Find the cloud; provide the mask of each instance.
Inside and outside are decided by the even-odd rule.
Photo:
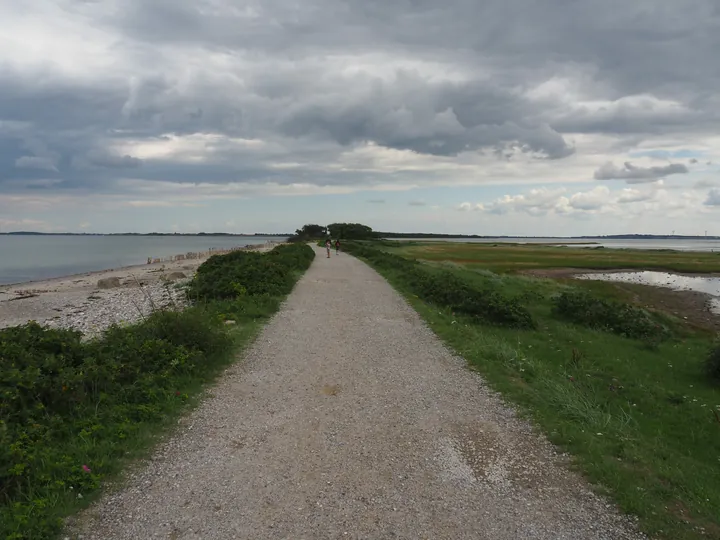
[[[408,203],[409,206],[419,207],[423,207],[426,206],[426,202],[425,202],[421,200],[413,200]]]
[[[647,191],[643,192],[639,190],[633,189],[628,188],[621,191],[619,196],[617,202],[622,204],[646,201],[653,199],[654,195],[655,195],[653,191]]]
[[[72,166],[76,169],[92,169],[96,168],[117,169],[131,169],[139,167],[143,164],[141,159],[127,155],[120,155],[110,152],[96,149],[90,151],[83,156],[77,156],[72,159]]]
[[[34,3],[32,18],[9,4],[0,6],[4,33],[0,56],[0,194],[27,195],[28,190],[40,190],[59,201],[95,196],[122,205],[155,197],[239,197],[296,193],[309,194],[483,184],[578,182],[593,174],[638,184],[689,172],[678,164],[650,167],[612,165],[632,158],[627,152],[702,148],[703,162],[720,154],[716,131],[720,118],[720,71],[713,52],[720,48],[717,1],[693,0],[690,5],[671,2],[657,10],[656,0],[594,2],[553,0],[530,5],[520,0],[447,0],[441,10],[427,0],[408,3],[347,0],[340,9],[331,0],[307,0],[300,5],[286,0],[248,1],[241,6],[229,0],[128,0],[121,3],[60,1]],[[517,200],[491,208],[525,207],[528,212],[551,212],[546,203]],[[592,199],[580,197],[574,204],[593,205]]]
[[[709,191],[706,199],[704,203],[706,206],[710,206],[714,207],[716,206],[720,206],[720,189],[716,188]]]
[[[692,188],[698,190],[704,190],[708,188],[714,188],[719,186],[720,181],[716,180],[703,179],[698,181],[693,184]]]
[[[629,188],[613,191],[603,185],[589,190],[567,194],[567,190],[563,188],[552,189],[546,188],[533,189],[525,193],[504,196],[490,203],[462,203],[457,209],[466,211],[473,209],[490,214],[504,215],[511,214],[525,214],[536,217],[542,217],[550,215],[578,217],[594,215],[614,215],[619,217],[626,216],[629,211],[656,210],[659,204],[675,210],[684,208],[692,202],[679,204],[680,200],[675,200],[662,188],[654,187],[644,190]]]
[[[51,159],[45,157],[29,156],[21,156],[15,160],[15,167],[22,169],[33,169],[57,172],[57,168]]]
[[[477,209],[493,214],[506,214],[510,212],[523,212],[535,216],[540,216],[545,215],[555,209],[561,200],[561,195],[565,192],[565,188],[553,189],[544,188],[532,189],[526,194],[510,195],[506,195],[492,203],[485,205],[477,205]]]
[[[619,179],[626,180],[626,183],[633,184],[650,183],[669,175],[678,174],[687,174],[689,170],[686,165],[678,163],[644,168],[635,166],[629,162],[625,162],[622,168],[616,167],[612,162],[608,162],[595,171],[594,178],[598,180],[612,180]]]
[[[367,202],[371,204],[384,204],[386,201],[383,199],[371,199],[367,201]]]

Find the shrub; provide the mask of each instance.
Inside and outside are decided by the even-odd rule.
[[[585,326],[618,334],[630,338],[640,339],[649,343],[668,338],[671,334],[667,327],[657,321],[645,310],[623,303],[601,299],[584,292],[571,291],[562,293],[554,299],[553,312],[560,318]]]
[[[96,489],[107,468],[108,452],[121,459],[125,453],[117,443],[135,431],[142,422],[161,420],[170,402],[177,400],[176,391],[190,380],[205,378],[233,342],[220,324],[193,308],[182,312],[156,312],[136,326],[109,328],[99,340],[83,342],[79,332],[43,328],[36,323],[0,330],[0,538],[47,538],[59,530],[59,520],[53,516],[53,506],[79,493],[89,493]],[[89,473],[81,468],[86,462],[91,464]]]
[[[450,308],[455,312],[469,316],[488,323],[517,328],[534,328],[534,322],[528,310],[515,299],[508,298],[496,291],[482,290],[475,284],[451,271],[432,269],[413,260],[379,250],[365,243],[348,242],[345,249],[350,253],[363,258],[379,269],[391,270],[398,273],[408,290],[423,300],[436,305]]]
[[[218,300],[235,298],[245,295],[258,295],[281,296],[289,293],[294,285],[296,274],[307,269],[314,258],[314,250],[305,244],[280,245],[267,254],[254,252],[238,251],[223,255],[214,255],[199,267],[195,277],[188,286],[188,298],[195,300]]]
[[[708,355],[705,362],[705,367],[706,375],[711,379],[716,382],[720,382],[720,343],[717,343],[711,350]]]

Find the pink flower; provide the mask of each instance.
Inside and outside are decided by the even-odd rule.
[[[83,471],[87,473],[91,473],[91,470],[87,465],[83,464],[82,467]]]

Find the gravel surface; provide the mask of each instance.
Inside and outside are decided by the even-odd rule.
[[[481,379],[448,351],[400,296],[369,267],[344,253],[328,259],[322,250],[278,315],[267,326],[243,361],[229,369],[199,408],[182,421],[177,433],[129,477],[126,485],[86,511],[72,526],[68,538],[101,539],[169,538],[174,539],[339,539],[640,539],[630,519],[620,516],[608,502],[592,494],[582,479],[568,471],[566,460],[487,388]]]

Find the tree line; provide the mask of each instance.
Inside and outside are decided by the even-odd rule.
[[[315,224],[306,224],[301,228],[296,230],[294,235],[288,240],[292,242],[303,242],[321,239],[329,237],[336,240],[363,240],[377,238],[378,234],[373,231],[369,226],[357,223],[334,223],[326,226]]]

